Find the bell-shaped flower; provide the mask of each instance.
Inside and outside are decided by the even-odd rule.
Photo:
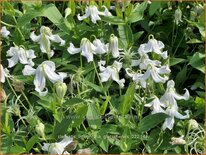
[[[185,119],[189,118],[189,113],[188,109],[186,112],[185,110],[186,115],[183,115],[178,112],[178,107],[174,106],[169,106],[165,111],[166,114],[170,116],[169,117],[165,119],[164,123],[163,124],[162,129],[165,130],[167,128],[171,130],[173,128],[175,120],[175,118],[181,119]]]
[[[109,44],[109,51],[113,53],[112,54],[113,58],[115,58],[119,57],[119,53],[118,42],[118,38],[113,34],[111,34]]]
[[[119,76],[119,71],[120,71],[122,67],[122,63],[120,62],[114,61],[113,65],[109,66],[108,65],[105,69],[104,65],[107,63],[105,61],[102,61],[98,62],[98,63],[101,73],[99,74],[101,79],[101,82],[105,82],[109,80],[110,79],[111,79],[115,81],[119,84],[120,87],[124,87],[125,79],[121,79],[120,81]]]
[[[69,137],[65,135],[62,141],[53,143],[44,143],[43,147],[42,148],[43,151],[46,151],[50,154],[69,154],[66,150],[65,152],[66,147],[73,142],[73,138],[71,137]]]
[[[7,30],[5,26],[3,26],[0,31],[1,34],[3,38],[7,38],[10,34],[11,33]]]
[[[5,81],[6,74],[3,67],[0,63],[0,82],[2,83],[6,82]]]
[[[51,61],[45,61],[36,68],[38,69],[35,69],[28,65],[26,65],[22,72],[23,72],[23,75],[35,75],[34,81],[35,89],[39,94],[40,96],[44,96],[46,95],[48,91],[46,87],[46,78],[53,83],[60,82],[58,81],[63,82],[63,78],[67,77],[65,73],[58,73],[58,74],[54,71],[56,70],[55,63]],[[46,89],[45,91],[43,90]]]
[[[128,76],[132,78],[133,81],[137,84],[136,88],[139,88],[139,84],[142,86],[140,87],[146,88],[146,81],[142,78],[143,76],[143,74],[137,72],[137,73],[133,71],[129,68],[127,68],[125,69]]]
[[[165,94],[160,98],[160,102],[164,104],[164,105],[168,107],[169,106],[173,106],[177,107],[177,101],[175,100],[180,100],[185,99],[183,100],[188,100],[190,95],[189,96],[189,91],[186,89],[185,88],[186,91],[184,95],[182,95],[182,96],[176,93],[176,89],[174,88],[175,84],[173,80],[171,80],[167,82],[167,88]]]
[[[148,43],[142,44],[140,46],[138,50],[138,51],[140,55],[149,53],[150,52],[154,52],[159,55],[164,59],[165,59],[169,56],[167,56],[167,51],[164,52],[160,51],[164,48],[164,44],[160,41],[155,40],[157,39],[152,38],[150,39],[149,39]]]
[[[108,52],[108,44],[106,44],[99,39],[95,39],[93,42],[94,47],[95,46],[94,50],[94,54],[104,54]]]
[[[175,17],[174,21],[176,25],[179,25],[180,22],[184,22],[182,20],[182,12],[180,8],[178,7],[179,8],[175,10],[175,14],[174,17]]]
[[[7,52],[7,56],[10,57],[12,57],[8,59],[8,64],[9,64],[8,68],[14,67],[19,61],[22,64],[33,66],[34,66],[34,62],[32,60],[33,58],[37,58],[36,57],[33,50],[25,50],[24,48],[16,46],[17,47],[11,47]]]
[[[89,17],[90,16],[92,22],[95,23],[96,23],[97,20],[101,20],[100,16],[98,15],[107,16],[111,16],[111,14],[105,6],[102,7],[104,7],[104,11],[102,12],[98,11],[97,7],[95,5],[91,5],[87,7],[86,6],[85,14],[82,16],[81,17],[79,13],[77,16],[78,20],[80,20],[80,21],[85,19]]]
[[[168,66],[164,66],[158,67],[155,66],[155,63],[151,63],[147,65],[147,69],[142,78],[145,80],[146,80],[150,77],[157,83],[164,83],[168,80],[168,76],[165,75],[166,74],[170,73],[171,71]],[[165,76],[162,76],[160,75],[164,75]]]
[[[96,47],[86,38],[82,38],[80,48],[76,48],[71,42],[70,45],[67,49],[67,51],[71,54],[76,54],[81,52],[81,55],[85,57],[86,57],[88,63],[89,62],[93,61],[93,54],[95,54]]]
[[[159,113],[164,113],[164,110],[161,108],[165,106],[160,102],[159,98],[155,96],[153,100],[151,102],[144,105],[146,107],[151,107],[152,111],[152,114]]]
[[[52,57],[54,55],[54,51],[52,50],[51,49],[51,41],[53,42],[60,43],[60,46],[64,46],[65,45],[65,41],[58,35],[53,35],[51,29],[49,27],[43,26],[40,29],[40,35],[36,36],[34,32],[31,33],[30,37],[34,42],[38,42],[40,44],[40,48],[42,52],[43,53],[47,53],[48,57]]]

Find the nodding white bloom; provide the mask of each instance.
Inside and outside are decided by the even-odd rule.
[[[7,27],[3,26],[0,31],[2,35],[3,38],[7,38],[10,34],[10,32],[5,28]]]
[[[12,58],[8,59],[9,66],[7,67],[9,68],[14,67],[19,61],[22,64],[26,64],[32,66],[34,66],[34,62],[32,60],[33,58],[37,58],[36,57],[33,50],[25,50],[24,48],[16,46],[17,47],[11,47],[7,52],[7,56]]]
[[[65,152],[65,148],[70,144],[73,142],[73,138],[71,137],[69,137],[65,135],[62,141],[53,143],[44,143],[43,147],[42,148],[43,151],[46,151],[51,154],[69,154],[66,150]]]
[[[127,68],[125,69],[128,76],[132,78],[135,83],[137,84],[136,88],[140,87],[139,86],[140,83],[141,87],[146,88],[146,81],[142,78],[143,74],[137,72],[137,73],[133,71],[129,68]]]
[[[66,76],[66,73],[63,73],[59,72],[58,74],[54,71],[56,70],[55,63],[51,61],[44,61],[44,62],[40,64],[37,68],[38,69],[35,69],[28,65],[25,66],[22,72],[23,72],[23,75],[35,75],[34,81],[35,89],[39,94],[40,96],[44,96],[48,93],[47,87],[45,91],[44,90],[46,86],[46,78],[53,83],[59,82],[57,81],[63,82],[63,78],[67,77]]]
[[[147,69],[146,71],[142,77],[145,81],[146,80],[150,77],[157,83],[164,83],[168,80],[168,76],[165,75],[163,74],[169,74],[171,71],[168,66],[161,66],[160,68],[156,67],[154,63],[151,63],[147,65]],[[163,75],[165,76],[163,76],[163,77],[159,75]]]
[[[43,53],[47,53],[48,56],[51,57],[54,55],[54,51],[52,50],[51,49],[51,45],[50,41],[57,42],[55,43],[60,43],[60,46],[64,46],[65,45],[65,41],[61,38],[60,37],[59,35],[53,35],[51,29],[49,27],[43,26],[40,29],[40,35],[35,35],[34,31],[30,34],[30,38],[35,42],[38,42],[40,44],[40,48],[42,52]]]
[[[112,16],[111,14],[105,6],[102,7],[104,7],[104,11],[102,12],[98,11],[97,7],[95,5],[91,5],[87,7],[86,6],[85,14],[82,16],[81,17],[79,13],[77,16],[78,20],[80,20],[80,21],[85,19],[89,17],[89,16],[91,17],[91,21],[94,23],[96,23],[97,20],[101,20],[100,16],[98,15],[107,16]]]
[[[175,16],[174,14],[175,18],[174,21],[176,25],[179,25],[180,22],[182,22],[182,12],[178,6],[178,9],[175,10]]]
[[[82,38],[80,48],[76,48],[71,42],[70,45],[67,49],[67,51],[71,54],[76,54],[81,52],[81,55],[87,58],[87,62],[89,62],[93,61],[93,55],[95,50],[95,46],[86,38]]]
[[[159,98],[155,96],[155,97],[151,102],[144,105],[146,107],[151,107],[152,111],[153,109],[152,114],[159,113],[164,113],[164,110],[161,108],[165,106],[160,102]]]
[[[6,74],[3,67],[0,63],[0,82],[2,83],[6,82],[5,81]]]
[[[97,39],[94,40],[92,44],[87,38],[82,38],[80,46],[80,48],[76,48],[71,42],[70,45],[67,49],[67,51],[71,54],[76,54],[81,52],[81,55],[85,57],[86,57],[88,63],[89,62],[93,61],[93,54],[103,54],[107,52],[108,50],[108,46],[104,44],[101,40]]]
[[[169,142],[173,145],[182,145],[186,144],[186,142],[183,138],[185,137],[183,136],[180,137],[176,138],[178,137],[173,137],[171,138],[171,142]]]
[[[185,99],[183,100],[188,100],[190,95],[189,96],[189,92],[185,87],[185,91],[186,91],[184,95],[182,96],[176,93],[176,89],[174,88],[175,84],[173,80],[169,80],[167,83],[167,88],[165,94],[160,98],[160,102],[164,104],[167,108],[169,106],[173,106],[177,107],[177,101],[175,100],[180,100]]]
[[[164,123],[163,124],[162,129],[165,130],[167,128],[171,130],[173,128],[175,120],[174,118],[182,119],[186,119],[189,118],[189,111],[187,110],[185,111],[186,115],[183,115],[178,112],[178,107],[174,106],[169,106],[165,111],[166,114],[170,116],[169,117],[165,119]]]
[[[98,65],[100,69],[101,73],[99,74],[101,78],[101,81],[104,82],[109,81],[107,80],[111,79],[117,82],[120,86],[120,87],[124,87],[125,79],[121,79],[120,81],[119,76],[119,72],[122,67],[122,63],[120,62],[114,61],[113,65],[109,66],[108,65],[105,69],[104,65],[107,63],[105,61],[102,61],[98,62]]]
[[[139,54],[141,55],[146,54],[150,52],[154,52],[159,55],[164,59],[165,59],[169,56],[167,56],[167,51],[164,52],[160,51],[164,48],[164,44],[160,41],[155,40],[157,39],[151,38],[153,39],[149,39],[148,43],[142,44],[140,46],[138,50]]]
[[[111,34],[109,44],[109,49],[111,53],[112,51],[112,55],[114,59],[115,58],[119,57],[119,53],[118,42],[118,38],[113,34]]]
[[[99,39],[95,39],[93,42],[94,47],[95,45],[94,54],[104,54],[108,52],[108,44],[106,44]]]

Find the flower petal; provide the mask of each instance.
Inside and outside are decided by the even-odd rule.
[[[25,65],[25,66],[22,72],[24,76],[25,75],[34,75],[36,73],[36,69],[33,68],[29,65]]]
[[[67,50],[70,54],[74,54],[79,53],[81,52],[81,48],[75,48],[73,44],[74,43],[70,43],[70,45],[67,49]]]
[[[79,21],[86,19],[84,18],[88,18],[90,15],[90,9],[87,7],[85,11],[85,14],[82,16],[81,17],[79,13],[77,16],[78,20],[81,20]]]
[[[93,52],[91,48],[91,43],[89,41],[85,41],[83,45],[82,46],[82,51],[81,55],[87,58],[87,62],[89,62],[93,61]]]
[[[52,35],[48,37],[50,38],[49,39],[54,42],[59,43],[60,43],[60,46],[64,46],[65,45],[65,41],[58,35]]]
[[[45,64],[43,67],[44,71],[44,72],[49,80],[53,83],[60,81],[62,81],[63,80],[61,76],[59,74],[55,73],[55,71],[50,68],[52,67],[49,67],[49,66]]]
[[[7,38],[8,36],[9,34],[10,36],[10,32],[5,28],[7,27],[4,26],[2,27],[0,32],[1,32],[3,38]]]
[[[30,35],[31,40],[35,42],[39,42],[40,38],[41,38],[39,34],[38,37],[36,34],[35,36],[34,30]]]
[[[46,83],[46,79],[45,79],[42,66],[39,66],[36,71],[36,74],[34,80],[35,90],[38,92],[40,93],[38,94],[45,95],[47,91],[47,89],[44,93],[43,91],[45,87]]]
[[[0,63],[0,82],[3,83],[5,82],[5,73],[2,65]]]
[[[177,100],[185,99],[183,100],[188,100],[190,95],[188,90],[185,88],[184,90],[186,91],[184,95],[182,96],[176,93],[175,91],[174,96]]]

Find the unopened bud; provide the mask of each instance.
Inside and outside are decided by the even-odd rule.
[[[183,136],[182,136],[178,138],[174,137],[172,137],[171,140],[173,142],[169,142],[173,145],[182,145],[186,144],[186,142],[183,138]]]
[[[57,84],[56,82],[55,88],[57,96],[61,99],[63,99],[67,91],[67,85],[66,84],[62,82],[58,82]]]
[[[13,85],[16,92],[20,92],[24,91],[25,87],[24,89],[24,82],[23,82],[19,80],[15,80],[17,79],[13,80],[12,86]]]
[[[178,6],[178,9],[176,9],[175,14],[175,21],[176,25],[179,25],[180,22],[182,22],[182,12]]]
[[[65,18],[68,18],[66,17],[70,15],[72,10],[70,8],[66,8],[65,11]]]
[[[78,154],[91,154],[91,149],[89,148],[85,148],[87,149],[79,149],[77,153]]]
[[[188,123],[189,123],[189,128],[192,129],[197,129],[198,128],[198,124],[196,120],[192,119],[190,119]]]
[[[119,53],[118,42],[118,38],[113,34],[111,34],[109,44],[109,49],[111,53],[112,51],[112,56],[115,58],[119,57]]]
[[[41,123],[38,119],[37,124],[35,128],[36,131],[39,136],[41,136],[41,138],[45,139],[45,136],[44,131],[45,127],[43,123]]]

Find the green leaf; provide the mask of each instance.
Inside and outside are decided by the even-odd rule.
[[[107,129],[101,129],[100,131],[92,133],[94,134],[94,136],[95,140],[98,145],[105,151],[108,152],[108,148],[109,144],[107,137]]]
[[[160,7],[161,9],[161,3],[163,2],[154,2],[149,5],[150,6],[149,9],[149,15],[152,16]]]
[[[39,138],[38,137],[40,136],[37,135],[35,135],[31,137],[28,141],[26,145],[26,149],[28,152],[33,148],[34,144],[37,144],[35,143],[39,142]]]
[[[133,23],[139,21],[143,19],[144,12],[147,7],[147,2],[143,2],[140,4],[141,3],[136,3],[136,4],[129,17],[128,16],[128,21],[129,23]]]
[[[80,124],[81,126],[81,124],[84,120],[87,113],[88,108],[87,105],[82,105],[78,107],[79,108],[75,110],[75,114],[73,114],[77,117],[73,117],[72,122],[72,127],[78,127]]]
[[[205,54],[204,54],[197,52],[193,55],[193,56],[189,58],[189,63],[192,67],[197,69],[203,73],[205,73],[205,63],[204,62]]]
[[[104,16],[100,18],[102,19],[101,20],[112,24],[115,25],[125,25],[125,21],[122,19],[115,16]]]
[[[131,105],[132,102],[134,97],[136,84],[134,83],[132,83],[128,88],[122,102],[120,104],[120,113],[124,115],[127,114],[130,109]]]
[[[101,115],[104,115],[107,108],[108,103],[111,98],[110,96],[107,96],[105,101],[102,105],[100,111]]]
[[[157,113],[155,114],[149,115],[145,117],[139,122],[137,130],[140,132],[146,132],[150,130],[150,129],[155,127],[162,122],[169,116],[163,113]]]
[[[26,149],[24,147],[20,146],[16,145],[18,146],[15,146],[11,147],[10,153],[15,154],[21,154],[26,152]]]
[[[203,43],[203,41],[196,39],[192,39],[188,41],[185,43],[192,44],[199,43]]]
[[[129,151],[131,147],[131,142],[132,144],[131,139],[131,132],[129,128],[130,127],[126,127],[125,126],[124,131],[121,137],[120,142],[120,147],[123,152],[125,152]]]
[[[86,114],[87,121],[90,127],[93,127],[91,128],[96,129],[101,126],[102,122],[101,121],[101,116],[99,110],[98,111],[97,107],[95,103],[89,103],[88,107],[87,116]]]
[[[174,65],[187,61],[185,59],[179,58],[170,58],[170,66],[174,66]]]
[[[70,106],[78,104],[83,102],[86,101],[80,98],[72,98],[67,100],[66,101],[64,104],[64,106]]]
[[[72,121],[71,117],[73,116],[70,115],[68,116],[64,119],[60,122],[62,123],[57,123],[55,127],[54,128],[53,136],[56,138],[58,138],[58,136],[66,134],[68,127],[71,125]]]
[[[99,86],[95,84],[93,84],[93,83],[86,80],[84,80],[84,84],[85,84],[90,87],[97,91],[97,92],[101,92],[102,94],[103,90],[100,86]]]
[[[134,41],[133,33],[129,25],[123,25],[125,26],[119,25],[118,27],[118,31],[120,38],[123,43],[125,47],[126,48],[132,46]]]

